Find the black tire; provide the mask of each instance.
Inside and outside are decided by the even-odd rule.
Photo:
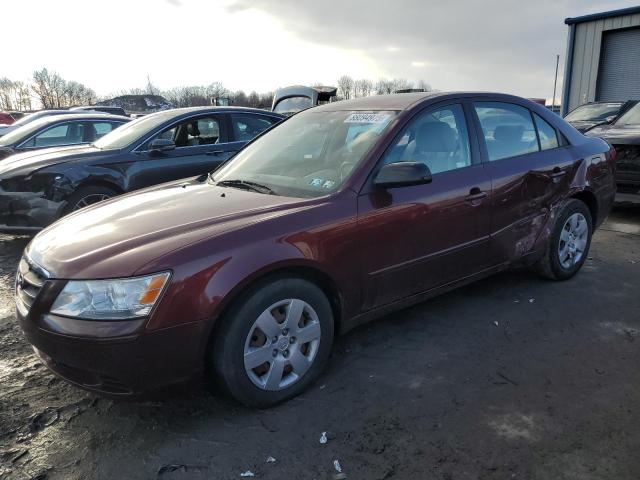
[[[590,211],[586,204],[577,199],[569,199],[561,206],[544,256],[534,265],[534,269],[543,277],[554,280],[566,280],[574,276],[580,269],[587,258],[591,242],[593,227],[592,219]],[[587,233],[586,246],[579,261],[568,268],[562,265],[558,249],[560,242],[560,237],[567,220],[576,213],[582,214],[587,223]]]
[[[215,379],[231,396],[241,403],[251,407],[263,408],[272,406],[298,395],[314,382],[326,366],[332,348],[334,333],[334,321],[332,309],[328,299],[321,289],[311,282],[303,279],[286,277],[272,277],[258,283],[237,300],[220,320],[220,325],[215,329],[211,354],[208,360],[212,362]],[[295,298],[302,300],[311,306],[317,314],[320,325],[320,339],[314,359],[307,371],[293,384],[280,390],[271,391],[259,388],[250,378],[245,368],[244,361],[245,344],[257,318],[271,306],[282,300]]]
[[[118,192],[107,187],[99,186],[88,186],[79,189],[69,197],[64,211],[64,215],[69,214],[86,206],[117,196]],[[79,206],[84,200],[89,202],[85,205]],[[88,201],[94,199],[97,201]],[[99,199],[104,196],[106,198]]]

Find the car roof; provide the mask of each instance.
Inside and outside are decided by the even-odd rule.
[[[458,99],[468,97],[474,97],[486,99],[486,101],[511,101],[524,102],[528,104],[535,103],[522,97],[498,92],[474,91],[457,91],[445,92],[441,91],[435,92],[417,92],[377,95],[347,100],[338,101],[316,107],[313,110],[335,111],[352,110],[408,110],[426,101],[431,100],[436,101],[441,100]]]
[[[81,120],[101,119],[108,120],[119,120],[128,121],[133,120],[129,117],[120,115],[116,115],[107,113],[95,112],[97,113],[87,112],[80,113],[71,113],[67,114],[53,115],[45,116],[38,121],[44,122],[47,120],[54,122],[58,122],[68,120],[72,120],[76,121]]]
[[[238,112],[257,113],[283,117],[279,114],[268,110],[256,108],[235,106],[218,106],[214,107],[210,106],[203,106],[199,107],[188,107],[171,109],[162,111],[163,112],[171,112],[177,115],[202,112],[204,113],[209,112]]]

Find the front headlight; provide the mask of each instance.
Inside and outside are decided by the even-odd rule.
[[[171,274],[167,272],[141,277],[105,280],[69,281],[52,305],[51,314],[93,320],[123,320],[143,317],[148,315],[159,298]]]

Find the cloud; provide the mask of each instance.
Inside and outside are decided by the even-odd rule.
[[[630,1],[589,2],[589,12],[581,0],[540,0],[536,2],[515,2],[511,0],[466,0],[449,2],[418,0],[397,0],[393,2],[365,0],[325,0],[320,3],[315,0],[232,0],[228,7],[234,11],[249,9],[261,10],[280,20],[286,29],[302,39],[324,45],[360,51],[375,62],[387,76],[415,78],[422,74],[429,76],[425,79],[438,89],[469,89],[506,91],[528,96],[549,96],[552,89],[556,54],[565,55],[567,30],[565,17],[629,6]],[[434,65],[438,68],[419,68]]]

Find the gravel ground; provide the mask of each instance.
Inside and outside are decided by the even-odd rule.
[[[619,208],[594,238],[589,259],[578,277],[563,283],[547,282],[526,271],[502,274],[362,327],[339,339],[328,370],[306,394],[274,409],[259,411],[243,408],[200,387],[175,393],[169,398],[140,402],[115,402],[86,393],[56,378],[38,362],[15,324],[11,291],[14,271],[27,238],[0,236],[0,479],[235,479],[248,470],[263,479],[540,479],[640,479],[640,298],[640,208]],[[337,459],[346,477],[339,476],[333,464]],[[326,432],[327,443],[319,443],[322,432]]]

